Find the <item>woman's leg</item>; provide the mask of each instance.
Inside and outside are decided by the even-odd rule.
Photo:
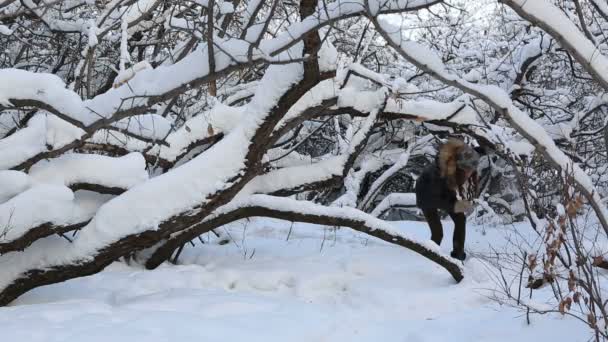
[[[466,257],[464,250],[466,234],[466,216],[462,213],[449,213],[450,217],[451,217],[455,224],[453,238],[453,250],[451,256],[460,260],[464,260]]]
[[[443,237],[443,231],[441,222],[439,214],[437,209],[423,209],[423,213],[428,223],[431,230],[431,240],[433,241],[438,245],[440,245]]]

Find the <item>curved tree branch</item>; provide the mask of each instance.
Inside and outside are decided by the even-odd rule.
[[[218,213],[211,218],[191,227],[185,232],[191,240],[204,233],[218,227],[237,220],[249,217],[270,217],[295,222],[302,222],[323,225],[347,227],[364,233],[384,241],[404,247],[417,253],[445,268],[457,282],[463,279],[463,270],[454,259],[441,254],[438,249],[432,242],[424,243],[413,240],[397,232],[386,222],[353,208],[326,207],[308,202],[262,195],[253,195],[249,199],[226,205],[230,208],[219,208]],[[164,254],[162,260],[150,258],[146,264],[147,268],[154,268],[166,259]],[[170,253],[173,253],[174,249],[169,247]],[[159,257],[163,253],[158,253]]]
[[[85,221],[79,223],[63,226],[59,226],[49,222],[37,226],[30,229],[22,236],[9,242],[4,242],[0,243],[0,255],[15,251],[22,251],[36,241],[42,238],[55,234],[63,234],[75,230],[77,230],[85,226],[90,221]]]

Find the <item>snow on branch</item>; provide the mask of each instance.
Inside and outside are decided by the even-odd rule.
[[[59,32],[70,33],[76,33],[80,32],[84,33],[86,31],[87,27],[85,22],[81,20],[77,20],[71,21],[67,20],[63,20],[54,15],[52,10],[50,10],[50,6],[45,4],[41,6],[37,4],[32,0],[21,0],[21,4],[27,8],[33,13],[37,16],[47,25],[50,30]]]
[[[255,178],[247,184],[239,194],[239,196],[255,194],[272,194],[298,192],[303,189],[310,188],[318,188],[320,184],[325,185],[334,184],[341,180],[347,158],[344,154],[315,162],[311,164],[296,165],[277,168]]]
[[[339,0],[329,3],[320,1],[314,13],[308,16],[300,22],[295,23],[291,25],[283,32],[275,38],[263,41],[260,45],[261,49],[270,55],[275,55],[289,48],[299,41],[293,37],[302,37],[308,32],[316,30],[340,20],[365,14],[368,7],[377,15],[382,14],[397,13],[409,11],[414,11],[434,5],[443,2],[440,0]]]
[[[564,14],[564,12],[547,0],[499,0],[511,8],[521,16],[533,24],[538,26],[549,34],[567,50],[603,88],[606,91],[608,91],[608,59],[595,44],[586,37],[584,33],[580,31],[574,22]]]
[[[14,196],[20,193],[29,188],[31,184],[30,181],[29,176],[25,173],[18,171],[8,170],[0,171],[0,204],[5,202]]]
[[[144,158],[138,153],[132,153],[120,158],[114,158],[96,155],[67,154],[51,160],[38,163],[31,169],[29,174],[16,171],[0,171],[2,190],[0,194],[0,253],[16,250],[22,250],[36,240],[52,234],[61,233],[83,227],[95,213],[105,198],[82,195],[75,197],[73,191],[80,190],[90,190],[102,193],[119,194],[131,187],[148,179]]]
[[[74,190],[81,189],[96,190],[103,193],[119,194],[138,184],[148,180],[148,174],[145,168],[145,161],[140,153],[131,153],[122,157],[116,158],[98,155],[86,154],[68,154],[46,161],[39,162],[30,169],[29,177],[35,182],[66,185]]]
[[[147,14],[151,12],[160,5],[164,1],[160,0],[137,0],[131,5],[127,7],[126,11],[124,11],[123,17],[124,21],[130,24],[136,23],[138,21]]]
[[[0,253],[5,253],[10,250],[21,249],[38,238],[61,231],[61,227],[80,226],[91,218],[96,208],[81,206],[75,198],[73,192],[68,188],[62,185],[51,185],[43,184],[32,187],[13,197],[0,205]],[[29,234],[28,243],[20,242],[18,247],[12,243]]]
[[[50,74],[37,73],[16,69],[0,69],[0,78],[2,81],[0,84],[0,109],[4,108],[17,107],[33,106],[44,109],[62,116],[65,120],[77,125],[84,127],[79,117],[81,113],[86,111],[79,95],[67,89],[65,83],[58,76]]]
[[[39,114],[29,120],[26,127],[15,132],[7,137],[0,140],[0,170],[7,169],[18,168],[29,160],[34,164],[33,158],[37,156],[46,156],[50,150],[59,150],[67,146],[70,147],[70,143],[78,140],[84,135],[84,131],[55,116]]]
[[[392,208],[407,207],[412,208],[416,208],[416,197],[415,193],[391,193],[382,199],[382,201],[375,207],[371,213],[372,216],[376,217],[380,217],[386,212]]]
[[[396,163],[387,170],[379,177],[372,184],[366,195],[363,199],[358,207],[361,209],[366,209],[369,205],[371,200],[372,200],[377,196],[379,191],[389,179],[404,168],[405,168],[409,160],[411,151],[414,145],[412,143],[408,148],[399,158]]]
[[[152,155],[156,155],[169,161],[175,161],[191,149],[190,146],[195,145],[218,134],[227,134],[236,127],[243,117],[243,110],[246,108],[227,106],[219,102],[210,110],[202,113],[188,120],[179,128],[167,136],[165,140],[169,146],[155,146],[148,152]]]
[[[0,87],[0,102],[4,107],[18,106],[16,107],[31,106],[46,109],[67,121],[87,131],[121,120],[127,117],[146,113],[151,105],[166,99],[191,87],[203,84],[221,75],[250,63],[246,56],[242,56],[240,51],[247,50],[248,43],[234,39],[226,39],[222,40],[218,38],[213,42],[221,48],[215,50],[215,72],[209,72],[207,52],[205,48],[200,47],[176,64],[139,71],[127,84],[110,90],[89,100],[82,101],[76,93],[66,89],[62,81],[57,76],[12,69],[0,69],[0,78],[6,81],[5,86]],[[254,59],[261,61],[261,55],[255,54]]]

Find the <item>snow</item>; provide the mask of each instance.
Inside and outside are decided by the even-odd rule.
[[[104,203],[97,211],[95,216],[88,225],[82,228],[72,244],[54,247],[46,240],[37,242],[25,251],[20,253],[10,253],[0,260],[0,287],[4,286],[21,275],[24,270],[35,268],[43,268],[86,260],[99,249],[123,237],[149,230],[157,229],[159,224],[177,214],[181,214],[206,203],[208,197],[232,185],[229,181],[242,174],[250,140],[255,132],[285,91],[302,78],[304,69],[300,63],[270,65],[261,81],[254,96],[244,110],[247,114],[238,123],[235,128],[211,149],[204,152],[187,163],[175,168],[168,172],[136,186]],[[302,51],[302,45],[295,45],[292,51],[284,52],[293,56]],[[29,130],[25,129],[0,142],[0,152],[3,142]],[[67,202],[69,189],[65,188],[65,199],[56,203]],[[55,215],[63,213],[62,217],[69,217],[68,213],[58,210]],[[119,91],[128,87],[121,87],[108,92]],[[16,146],[31,146],[30,142]],[[133,79],[146,80],[139,75]],[[17,200],[13,198],[4,204]],[[145,69],[140,75],[150,71]],[[33,135],[39,138],[40,134]]]
[[[517,51],[517,58],[516,62],[517,72],[520,72],[524,62],[533,57],[541,55],[544,51],[550,48],[551,43],[551,39],[548,38],[541,35],[541,36],[536,37],[529,42],[525,44],[522,48]]]
[[[48,11],[46,8],[35,3],[31,0],[25,0],[21,1],[21,5],[22,4],[33,12],[39,17],[44,20],[45,24],[52,30],[67,32],[77,32],[86,33],[86,23],[83,19],[79,18],[72,20],[64,20],[58,19],[54,16],[52,11]]]
[[[154,114],[145,114],[132,117],[126,118],[115,123],[113,127],[121,129],[145,138],[160,140],[164,139],[170,132],[172,128],[172,123],[168,120],[160,115]]]
[[[86,118],[88,123],[92,122],[100,117],[107,117],[117,112],[141,105],[146,105],[150,96],[163,94],[197,79],[207,76],[209,72],[206,44],[201,44],[191,53],[177,63],[170,65],[162,65],[154,69],[145,69],[140,71],[125,85],[111,89],[107,92],[82,103],[91,111],[97,114]],[[213,42],[219,47],[215,50],[216,70],[218,72],[238,62],[246,62],[246,57],[241,52],[248,49],[246,43],[235,39],[223,39],[216,37]],[[255,52],[253,58],[261,58]]]
[[[126,67],[126,63],[131,62],[130,54],[128,48],[128,37],[129,39],[128,29],[129,19],[134,20],[129,16],[129,12],[127,12],[121,23],[121,29],[120,52],[120,56],[119,69],[120,71],[118,77],[125,77],[124,72]],[[132,8],[137,8],[142,1],[138,1]],[[144,0],[144,2],[151,2],[148,0]]]
[[[388,210],[393,207],[404,207],[402,206],[415,207],[416,205],[416,197],[415,193],[392,193],[387,196],[375,207],[371,213],[374,216],[379,217]]]
[[[66,89],[65,83],[58,76],[50,74],[37,73],[16,69],[7,68],[9,69],[0,69],[0,78],[2,81],[0,84],[0,105],[4,106],[11,107],[10,99],[31,99],[40,101],[47,104],[61,112],[70,113],[76,113],[81,111],[85,111],[79,96],[75,93]]]
[[[89,20],[88,35],[88,45],[89,47],[93,47],[97,45],[99,43],[97,33],[98,35],[98,29],[94,20]]]
[[[221,14],[227,14],[232,13],[235,11],[234,6],[232,3],[225,1],[221,1],[217,3],[218,6]]]
[[[37,272],[90,260],[100,250],[126,236],[157,229],[175,215],[194,215],[218,197],[214,195],[239,183],[246,172],[246,158],[254,135],[285,92],[303,77],[300,63],[271,63],[301,58],[302,43],[292,46],[293,38],[312,28],[329,25],[337,18],[411,8],[436,2],[429,0],[339,0],[319,5],[318,11],[300,23],[280,24],[253,52],[252,61],[243,52],[251,46],[231,35],[216,39],[215,56],[209,56],[204,42],[175,65],[170,57],[154,69],[146,60],[129,67],[128,36],[145,27],[128,27],[161,2],[157,0],[136,0],[121,8],[124,16],[104,27],[114,8],[100,14],[97,22],[91,19],[65,22],[43,17],[51,28],[82,31],[85,55],[112,27],[108,42],[121,47],[120,69],[112,90],[85,101],[56,76],[13,69],[0,69],[0,106],[10,106],[20,98],[50,111],[37,113],[23,129],[0,141],[0,244],[10,243],[41,224],[65,225],[90,221],[69,243],[53,235],[40,240],[23,252],[9,252],[0,258],[0,288],[25,276],[28,269]],[[457,286],[445,270],[416,254],[347,229],[294,224],[254,219],[219,228],[231,231],[231,245],[221,247],[211,242],[185,251],[178,266],[165,265],[151,272],[117,262],[101,274],[36,289],[0,311],[0,323],[8,340],[187,340],[317,340],[496,341],[579,340],[586,327],[573,319],[543,316],[527,327],[517,311],[496,305],[484,297],[493,286],[485,262],[491,248],[505,245],[493,231],[486,236],[487,226],[470,228],[468,251],[470,257],[462,266],[466,279]],[[377,218],[389,205],[414,205],[414,194],[389,194],[369,215],[347,206],[355,206],[366,176],[386,165],[394,165],[369,187],[373,195],[387,177],[405,167],[410,153],[389,157],[380,145],[403,142],[413,124],[404,122],[394,137],[372,136],[364,153],[344,180],[345,189],[330,206],[263,195],[343,176],[346,159],[362,143],[382,113],[421,120],[446,120],[466,124],[478,124],[471,97],[481,98],[531,136],[530,140],[504,145],[519,154],[530,154],[536,145],[564,168],[574,166],[576,179],[601,202],[589,178],[554,145],[551,134],[514,106],[504,88],[479,84],[487,79],[475,68],[463,77],[450,73],[437,55],[421,44],[403,41],[399,30],[389,35],[429,74],[468,93],[455,99],[452,90],[438,90],[439,98],[448,103],[423,99],[432,94],[401,79],[373,72],[356,63],[337,71],[351,70],[381,85],[353,76],[343,89],[340,81],[326,80],[311,90],[292,107],[275,129],[327,100],[338,101],[333,111],[352,106],[367,117],[334,116],[339,149],[319,158],[305,158],[296,152],[275,163],[272,159],[286,152],[279,147],[264,157],[272,171],[256,177],[240,191],[236,199],[215,211],[215,215],[248,206],[363,222],[375,233],[383,232],[397,240],[414,243],[442,256],[450,251],[449,237],[441,248],[429,241],[425,223],[390,223]],[[97,132],[91,141],[106,141],[135,150],[170,161],[189,161],[150,179],[143,156],[135,152],[119,158],[73,153],[49,157],[25,172],[5,171],[36,155],[82,139],[88,126],[106,118],[111,129]],[[262,80],[229,90],[221,89],[219,98],[228,101],[249,98],[242,107],[228,106],[193,89],[215,77],[209,75],[208,57],[215,57],[218,74],[239,62],[256,68],[263,59],[269,65]],[[336,71],[339,58],[336,48],[327,39],[319,52],[320,71]],[[186,107],[179,118],[160,116],[170,95],[185,93]],[[73,192],[69,187],[79,183],[90,183],[127,190],[117,197],[82,191]],[[222,138],[209,150],[181,158],[190,149],[221,134]],[[520,60],[546,47],[535,40],[513,57]],[[216,5],[220,15],[233,12],[233,6],[220,0]],[[554,126],[564,137],[570,137],[571,126]],[[159,51],[164,57],[184,47],[178,41],[173,49]],[[233,83],[239,76],[231,71],[226,82]],[[19,119],[16,108],[7,110],[12,118]],[[366,195],[361,206],[366,206],[375,198]],[[147,139],[166,141],[153,146]],[[373,34],[363,50],[376,40]],[[499,137],[508,132],[489,132]],[[204,7],[206,0],[193,0]],[[349,58],[340,58],[341,67]],[[142,141],[128,135],[141,135]],[[310,131],[313,121],[302,132]]]
[[[359,169],[355,171],[350,169],[343,183],[345,192],[330,204],[338,207],[345,206],[356,207],[358,196],[360,193],[361,185],[365,178],[365,177],[381,168],[387,160],[382,160],[378,158],[367,157],[360,161]],[[347,161],[346,156],[344,156],[344,163]]]
[[[20,193],[26,189],[30,186],[30,181],[27,174],[19,171],[8,170],[0,171],[0,204],[6,201],[12,197]]]
[[[46,145],[50,146],[54,148],[59,148],[81,138],[85,133],[83,130],[61,119],[54,115],[45,115],[46,121]]]
[[[218,134],[227,134],[240,124],[243,114],[243,107],[233,107],[217,102],[210,110],[202,112],[188,120],[178,128],[174,130],[171,122],[158,114],[146,114],[124,119],[115,123],[113,127],[125,129],[129,132],[145,138],[163,141],[167,144],[156,144],[149,150],[148,154],[162,158],[168,161],[175,161],[185,153],[191,145],[195,145],[199,142]],[[108,144],[124,147],[129,150],[142,151],[150,145],[140,140],[135,139],[116,131],[99,131],[90,139],[92,142]]]
[[[330,41],[326,39],[323,43],[318,54],[318,58],[319,68],[321,72],[325,72],[334,71],[337,69],[338,57],[338,52],[334,45]]]
[[[121,71],[117,85],[129,78],[129,86],[119,86],[84,102],[76,93],[65,88],[63,81],[54,75],[30,72],[16,69],[0,69],[0,78],[4,81],[0,87],[0,104],[10,106],[10,99],[34,100],[41,102],[53,108],[53,111],[69,122],[83,128],[101,119],[108,118],[116,113],[140,106],[146,106],[150,97],[163,94],[187,83],[205,76],[209,73],[207,51],[205,44],[200,44],[197,49],[178,62],[172,65],[161,65],[155,69],[145,68],[139,71],[126,71],[127,56],[124,52],[127,37],[126,24],[155,6],[159,1],[147,0],[139,0],[129,7],[123,21]],[[294,54],[276,54],[293,45],[290,34],[301,33],[319,23],[319,17],[311,16],[302,23],[296,23],[276,38],[267,39],[261,44],[268,55],[264,55],[254,48],[253,59],[272,58],[276,61],[284,61],[292,59]],[[216,71],[220,71],[235,63],[247,63],[251,62],[240,52],[248,50],[248,43],[235,39],[221,39],[217,36],[214,42],[218,47],[215,52]],[[364,10],[363,2],[352,3],[340,1],[329,5],[329,12],[319,8],[321,18],[330,13],[329,19],[344,15],[359,13]],[[336,51],[327,41],[320,54],[320,63],[323,70],[331,70],[335,69]],[[61,22],[53,19],[52,24],[61,26],[62,30],[75,29],[80,32],[87,26],[86,34],[92,35],[96,27],[89,22]],[[383,10],[394,10],[419,6],[431,2],[426,0],[414,1],[399,0],[383,4]],[[69,142],[62,140],[62,145]],[[26,3],[33,6],[32,1]]]
[[[234,11],[234,7],[232,3],[225,1],[218,1],[213,4],[218,8],[219,8],[221,14],[226,14],[235,12]],[[207,0],[195,0],[193,1],[204,7],[208,7],[209,5],[209,1]]]
[[[517,155],[524,156],[531,156],[535,149],[533,145],[527,142],[527,141],[522,140],[520,141],[513,141],[509,142],[508,149]]]
[[[368,192],[362,201],[362,205],[366,207],[369,203],[368,202],[378,195],[378,191],[384,186],[387,180],[406,166],[410,158],[411,148],[414,145],[410,145],[410,146],[399,158],[394,164],[372,183]]]
[[[450,122],[462,124],[469,124],[474,125],[479,123],[477,116],[473,108],[458,100],[445,103],[437,101],[421,99],[419,100],[397,100],[391,97],[387,103],[385,112],[396,113],[418,116],[420,121],[435,120],[445,120],[450,117]]]
[[[330,158],[316,162],[311,164],[295,165],[272,170],[255,178],[244,187],[239,193],[238,197],[259,193],[264,193],[268,194],[285,189],[293,189],[306,184],[328,180],[336,176],[341,176],[346,159],[345,155],[336,157]]]
[[[247,23],[251,18],[254,13],[255,9],[261,4],[263,0],[250,0],[252,1],[247,1],[245,10],[241,13],[243,17],[242,22]]]
[[[182,155],[190,145],[220,133],[227,134],[239,126],[244,118],[245,111],[248,107],[238,107],[228,106],[220,102],[216,102],[214,106],[208,111],[202,113],[186,121],[186,123],[167,136],[166,141],[170,146],[156,146],[152,148],[150,153],[154,155],[158,153],[159,156],[170,161],[175,161],[177,157]]]
[[[120,132],[109,130],[104,129],[96,132],[88,141],[88,142],[96,144],[106,144],[120,147],[125,149],[129,151],[142,151],[149,147],[149,144],[143,141],[126,135]]]
[[[138,0],[132,5],[127,10],[124,15],[124,21],[129,24],[138,20],[144,15],[158,5],[161,2],[157,0]]]
[[[5,35],[11,35],[13,32],[8,26],[4,25],[0,25],[0,34]]]
[[[358,63],[351,63],[349,66],[349,70],[350,70],[363,77],[367,78],[376,82],[382,85],[389,85],[390,81],[387,76],[384,75],[371,70],[365,67]]]
[[[478,82],[482,79],[482,75],[479,70],[475,69],[473,69],[463,76],[463,80],[464,79],[469,82]]]
[[[148,174],[145,168],[146,164],[143,156],[139,153],[130,153],[124,156],[115,158],[100,155],[86,154],[74,154],[66,154],[53,159],[41,161],[32,167],[29,174],[32,180],[40,183],[70,185],[81,183],[95,184],[110,187],[115,187],[127,189],[145,181],[148,179]]]
[[[292,189],[310,183],[328,180],[333,177],[340,176],[348,158],[362,141],[371,129],[383,104],[383,100],[378,97],[375,104],[369,104],[370,114],[364,118],[355,118],[350,127],[351,133],[353,130],[353,126],[357,125],[357,131],[350,138],[349,144],[345,148],[342,155],[309,165],[304,165],[288,167],[272,171],[265,175],[257,177],[251,183],[246,185],[244,189],[238,194],[269,193],[282,189]],[[385,94],[387,89],[380,89],[379,93]]]
[[[358,147],[362,144],[371,131],[376,120],[385,105],[388,94],[387,88],[382,88],[377,91],[377,94],[383,94],[383,97],[374,98],[366,105],[369,105],[369,114],[363,118],[354,118],[351,123],[347,128],[346,137],[348,141],[348,148],[345,152],[349,155],[353,154]]]
[[[320,82],[298,99],[298,101],[293,105],[291,107],[285,116],[277,126],[276,130],[284,126],[284,124],[293,119],[297,119],[306,109],[317,106],[322,104],[323,101],[331,99],[337,96],[340,91],[335,83],[334,79],[328,79]]]
[[[599,0],[590,0],[592,1],[594,6],[599,9],[600,12],[604,15],[608,15],[608,4]]]
[[[444,271],[411,252],[343,229],[336,230],[305,224],[291,224],[272,220],[254,219],[223,228],[236,239],[223,247],[212,242],[183,250],[179,265],[164,265],[152,271],[116,262],[99,274],[35,289],[22,296],[9,307],[0,308],[0,321],[5,340],[38,342],[79,341],[196,341],[397,341],[428,342],[451,341],[492,342],[581,341],[589,338],[587,327],[574,319],[555,315],[531,316],[532,324],[526,326],[524,314],[507,306],[501,306],[488,299],[486,289],[494,288],[482,259],[474,257],[464,263],[469,278],[456,285]],[[499,231],[472,227],[467,235],[469,255],[490,255],[490,245],[498,247],[507,244]],[[423,222],[400,222],[397,228],[427,239],[429,230]],[[451,221],[444,221],[447,237],[452,235]],[[446,239],[442,250],[451,250],[450,239]],[[517,230],[530,231],[530,227],[522,225]]]
[[[33,117],[28,123],[28,126],[1,140],[0,141],[0,170],[8,169],[19,164],[28,158],[42,151],[45,147],[45,139],[46,121],[43,116],[38,115]]]
[[[114,87],[117,87],[125,83],[135,76],[137,72],[147,69],[152,69],[152,67],[148,62],[144,60],[134,64],[134,65],[126,69],[119,70],[119,72],[114,81]],[[126,46],[126,42],[123,38],[121,41],[121,47],[123,47],[121,54],[127,54],[124,56],[128,56],[128,51],[125,52],[125,49],[129,46]]]
[[[0,243],[9,242],[21,236],[31,228],[35,227],[48,222],[60,225],[74,224],[85,220],[89,218],[86,212],[82,211],[75,202],[73,193],[68,187],[57,185],[39,185],[31,188],[23,192],[0,205]]]
[[[329,79],[321,82],[299,99],[276,128],[281,128],[284,124],[297,117],[307,109],[313,107],[321,105],[323,101],[338,97],[337,107],[351,107],[364,113],[370,112],[380,102],[385,101],[386,91],[381,88],[377,90],[364,90],[358,85],[354,85],[349,82],[348,86],[340,90],[334,79]],[[451,116],[450,122],[464,124],[479,124],[476,113],[470,106],[466,106],[462,101],[458,100],[446,103],[437,101],[424,99],[416,100],[404,100],[389,96],[384,111],[389,113],[409,115],[417,117],[421,120],[444,120]],[[389,82],[384,80],[384,76],[373,72],[354,63],[352,67],[356,72],[390,86]]]
[[[340,91],[338,101],[338,107],[351,107],[363,113],[369,113],[377,107],[379,103],[383,103],[386,99],[387,92],[386,88],[380,88],[374,91],[363,91],[350,87],[346,87]]]
[[[84,133],[84,131],[53,115],[38,114],[31,118],[28,122],[26,127],[5,138],[0,140],[0,170],[9,169],[18,165],[39,153],[46,151],[50,148],[59,148],[70,142],[81,137]]]
[[[230,94],[223,102],[230,105],[238,101],[253,95],[256,87],[258,83],[256,80],[251,82],[245,83],[232,87],[228,87],[221,90],[218,90],[219,94]]]

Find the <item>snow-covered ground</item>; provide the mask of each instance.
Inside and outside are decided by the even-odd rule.
[[[586,341],[589,336],[586,327],[578,321],[553,315],[533,316],[531,325],[527,325],[524,314],[512,308],[499,305],[486,297],[494,286],[480,257],[492,247],[504,245],[504,228],[472,227],[468,229],[466,272],[464,281],[457,285],[446,271],[410,251],[375,240],[344,228],[339,230],[304,224],[291,225],[280,221],[255,219],[226,228],[234,242],[221,246],[213,242],[184,249],[178,266],[167,264],[153,271],[116,262],[100,274],[33,290],[20,298],[9,307],[0,309],[0,327],[4,341],[104,341],[266,341],[400,341],[423,342],[448,341]],[[428,228],[421,222],[400,222],[398,227],[419,238],[428,238]],[[446,221],[443,250],[451,251],[451,223]],[[528,228],[521,225],[512,228],[525,232]]]

